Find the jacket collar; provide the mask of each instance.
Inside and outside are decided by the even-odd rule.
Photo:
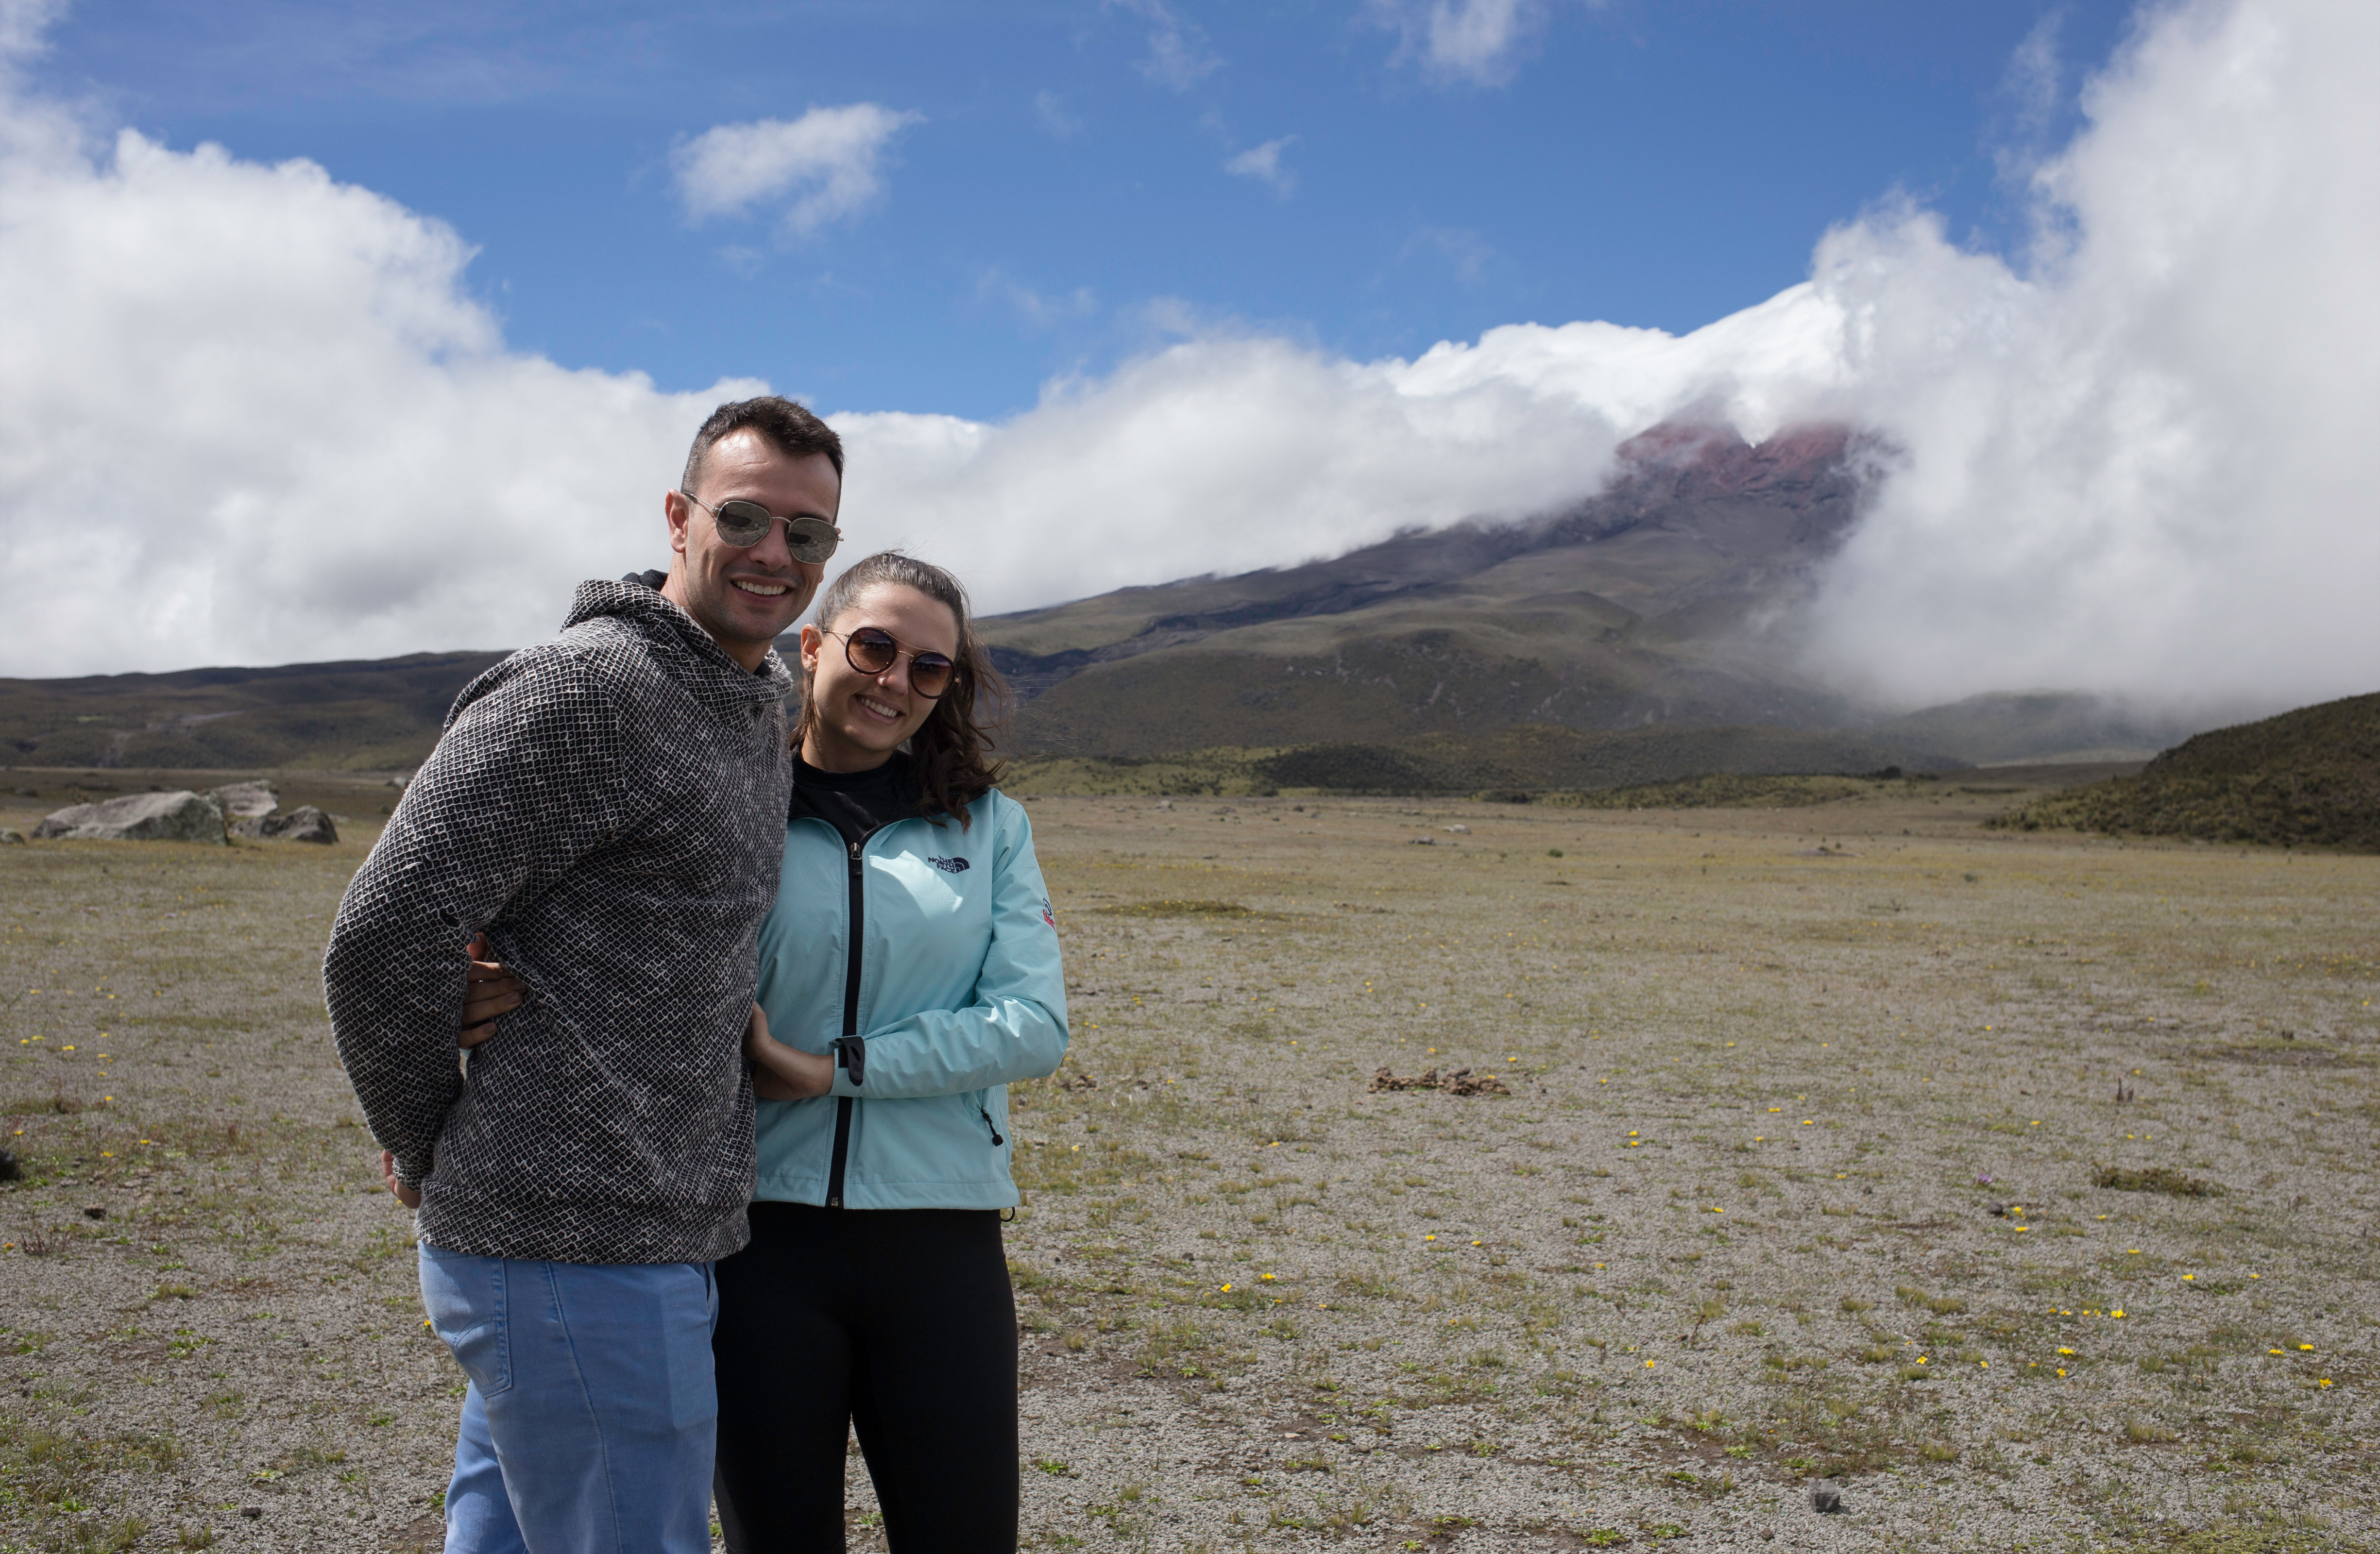
[[[794,681],[783,660],[772,648],[756,672],[748,672],[727,653],[690,614],[654,588],[639,580],[589,579],[579,585],[564,627],[565,631],[598,617],[615,617],[688,668],[735,676],[757,698],[781,699],[794,690]]]

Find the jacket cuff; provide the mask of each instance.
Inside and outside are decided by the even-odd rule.
[[[829,1046],[832,1063],[835,1096],[865,1094],[867,1054],[865,1037],[847,1036],[835,1038]]]

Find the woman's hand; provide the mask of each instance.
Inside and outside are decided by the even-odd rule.
[[[475,1048],[495,1034],[495,1017],[527,1002],[527,988],[500,963],[487,957],[492,953],[483,934],[474,936],[468,949],[467,992],[456,1045],[466,1049]]]
[[[393,1153],[384,1149],[381,1155],[381,1167],[384,1181],[392,1193],[402,1205],[409,1209],[418,1209],[420,1202],[419,1186],[408,1186],[400,1182],[395,1172]]]
[[[753,1065],[753,1086],[757,1097],[771,1100],[789,1100],[823,1096],[832,1092],[833,1071],[832,1059],[825,1055],[804,1052],[777,1042],[770,1034],[765,1013],[756,1002],[747,1022],[744,1044],[745,1054]]]

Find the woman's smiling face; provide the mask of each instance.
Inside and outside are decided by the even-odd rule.
[[[868,589],[835,619],[801,629],[801,657],[815,710],[800,754],[812,767],[830,771],[859,771],[879,767],[925,722],[936,701],[915,691],[910,685],[911,652],[933,652],[955,660],[958,648],[958,623],[949,607],[913,588],[885,582]],[[852,667],[845,650],[849,633],[870,625],[890,634],[905,650],[886,671],[872,675]]]

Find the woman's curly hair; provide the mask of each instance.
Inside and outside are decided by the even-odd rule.
[[[832,626],[871,589],[885,584],[909,588],[947,606],[955,619],[957,642],[952,683],[906,745],[921,795],[920,813],[929,818],[955,817],[964,830],[969,823],[969,806],[997,784],[1003,768],[991,755],[995,733],[1011,709],[1009,688],[975,635],[967,595],[959,581],[947,570],[894,550],[864,557],[842,572],[821,594],[815,618],[821,629]],[[803,706],[791,736],[797,751],[814,724],[813,670],[803,673]]]

